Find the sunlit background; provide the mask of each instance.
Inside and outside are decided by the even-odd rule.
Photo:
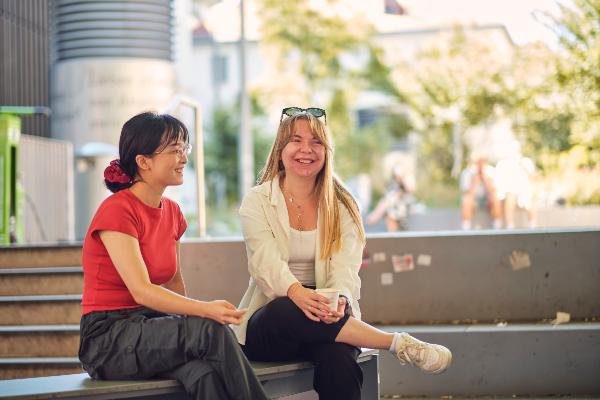
[[[102,186],[102,170],[116,156],[120,127],[130,116],[145,110],[174,113],[191,128],[195,149],[203,148],[203,175],[194,155],[188,165],[185,185],[169,189],[167,195],[179,201],[191,225],[186,237],[240,235],[237,208],[242,194],[256,181],[274,136],[283,106],[320,107],[327,110],[327,123],[335,142],[335,165],[339,176],[354,193],[362,209],[368,231],[402,230],[509,229],[600,225],[600,3],[596,0],[551,1],[541,0],[383,0],[361,1],[339,0],[286,1],[276,0],[71,2],[1,0],[0,5],[2,56],[0,67],[0,149],[2,153],[2,243],[82,240],[94,209],[110,193]],[[481,197],[474,188],[472,216],[465,217],[465,202],[478,163],[486,163],[486,173],[493,183],[498,210],[494,215],[489,194]],[[198,219],[199,208],[206,215],[206,227]],[[393,195],[401,181],[402,195]]]

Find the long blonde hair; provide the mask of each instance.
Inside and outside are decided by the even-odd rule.
[[[342,203],[350,214],[356,226],[359,236],[364,243],[365,233],[357,203],[350,193],[336,176],[333,170],[333,146],[326,126],[321,120],[307,113],[300,113],[290,117],[284,118],[280,123],[276,137],[269,154],[266,165],[261,172],[259,179],[259,184],[271,181],[279,175],[285,175],[284,166],[282,160],[282,151],[289,141],[292,133],[293,124],[300,119],[307,120],[314,136],[321,141],[325,148],[325,158],[323,167],[317,176],[315,188],[318,201],[319,216],[321,223],[321,247],[320,258],[325,260],[341,249],[341,223],[340,210],[338,201]]]

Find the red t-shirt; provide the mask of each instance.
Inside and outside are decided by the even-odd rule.
[[[141,306],[136,303],[112,262],[106,249],[97,233],[104,230],[121,232],[136,238],[139,243],[142,256],[148,271],[151,282],[158,285],[166,283],[172,279],[177,270],[176,244],[186,229],[187,225],[179,206],[171,200],[162,196],[160,208],[156,208],[146,205],[127,188],[110,196],[100,205],[89,227],[83,246],[84,289],[82,303],[82,315],[93,311],[123,309]]]

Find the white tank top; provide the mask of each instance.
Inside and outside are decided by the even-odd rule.
[[[316,234],[317,230],[305,231],[301,231],[291,228],[290,229],[289,256],[288,266],[291,272],[301,284],[306,285],[315,286],[315,266],[316,244]]]

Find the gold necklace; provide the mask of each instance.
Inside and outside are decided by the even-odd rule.
[[[304,210],[303,208],[306,203],[302,204],[298,203],[294,198],[287,190],[283,189],[284,198],[290,202],[290,207],[295,210],[296,216],[297,230],[303,231],[303,223],[302,218],[304,214]],[[309,200],[312,194],[305,199],[305,201]]]

